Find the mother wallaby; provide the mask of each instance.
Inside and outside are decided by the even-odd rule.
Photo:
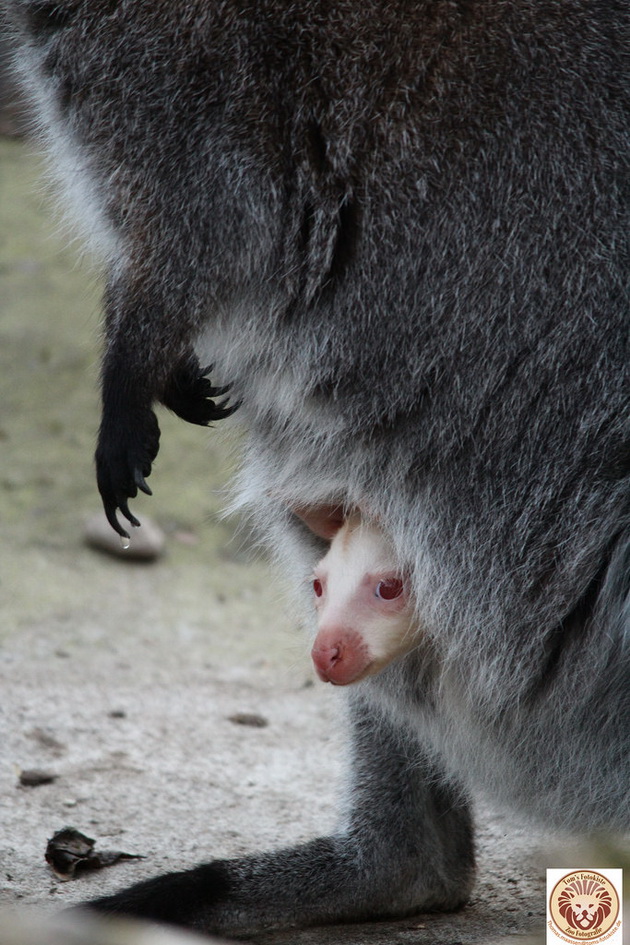
[[[123,533],[117,513],[134,522],[128,503],[146,484],[160,435],[152,406],[160,400],[194,423],[220,419],[238,403],[249,433],[239,485],[240,502],[267,531],[274,551],[301,577],[308,575],[348,510],[377,521],[409,578],[421,634],[412,650],[348,689],[352,734],[345,815],[334,834],[288,849],[219,861],[143,883],[93,906],[233,934],[275,925],[304,925],[454,908],[470,894],[474,867],[472,829],[466,796],[475,785],[548,824],[582,830],[630,828],[630,657],[629,113],[628,2],[512,0],[105,0],[6,0],[18,35],[18,63],[35,97],[52,163],[81,222],[107,264],[103,415],[97,458],[99,484],[110,522]]]

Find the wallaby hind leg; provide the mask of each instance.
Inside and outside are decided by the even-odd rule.
[[[301,926],[402,916],[423,911],[450,910],[463,905],[469,894],[475,868],[470,814],[458,788],[447,783],[426,756],[417,741],[381,715],[356,691],[351,706],[352,723],[351,768],[353,774],[345,822],[336,834],[293,847],[231,860],[218,860],[187,871],[161,876],[87,905],[104,913],[122,913],[209,931],[238,935],[273,927]]]

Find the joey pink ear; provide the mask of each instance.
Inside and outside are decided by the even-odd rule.
[[[327,540],[331,540],[344,523],[343,506],[339,505],[323,505],[321,506],[302,506],[292,507],[291,511],[304,522],[311,531],[317,536]]]

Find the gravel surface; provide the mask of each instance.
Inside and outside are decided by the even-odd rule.
[[[78,260],[52,219],[39,179],[40,169],[27,143],[0,139],[0,596],[3,617],[0,629],[0,904],[0,945],[57,945],[57,937],[27,930],[24,916],[52,916],[63,905],[108,892],[142,878],[209,859],[309,838],[334,825],[336,798],[343,775],[343,694],[314,680],[307,649],[279,576],[264,559],[253,555],[246,531],[220,517],[233,467],[227,434],[205,432],[162,416],[162,450],[151,481],[154,497],[137,499],[133,511],[152,515],[166,538],[162,554],[151,563],[104,553],[85,543],[85,520],[99,511],[91,459],[97,422],[98,282]],[[549,839],[479,801],[479,880],[470,905],[456,915],[423,915],[408,921],[259,935],[259,943],[343,943],[347,945],[497,943],[544,931],[544,865],[564,865]],[[57,879],[43,859],[47,840],[63,826],[74,826],[96,840],[98,847],[144,856],[64,883]],[[20,774],[33,768],[56,775],[52,781],[34,786],[20,785]]]

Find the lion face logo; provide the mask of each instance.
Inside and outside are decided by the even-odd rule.
[[[560,869],[549,869],[547,875],[548,906],[547,911],[548,943],[555,937],[565,942],[599,945],[621,945],[623,938],[621,907],[622,869],[608,867],[605,872],[582,869],[566,873]]]
[[[588,931],[602,924],[605,918],[610,915],[613,906],[611,896],[605,887],[593,880],[580,880],[576,879],[565,887],[558,899],[558,910],[571,928],[582,931]]]

